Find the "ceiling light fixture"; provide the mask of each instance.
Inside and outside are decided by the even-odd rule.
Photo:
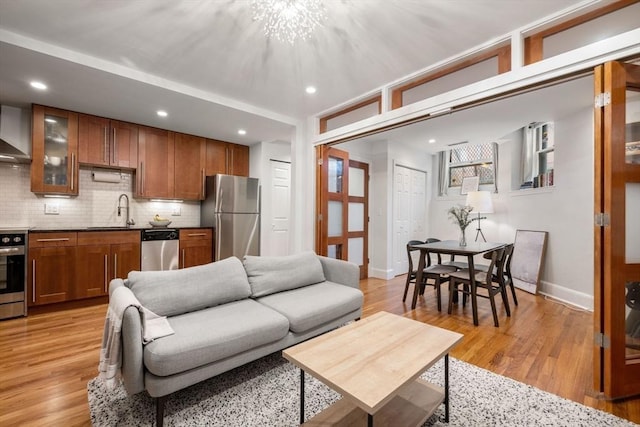
[[[37,81],[33,81],[29,84],[34,88],[40,90],[45,90],[47,89],[47,85],[41,82]]]
[[[436,142],[436,140],[432,138],[427,141],[429,142],[427,143],[432,144]]]
[[[320,25],[325,19],[325,8],[321,0],[252,0],[251,4],[253,13],[253,21],[263,21],[264,34],[268,38],[272,38],[293,44],[298,40],[304,40],[308,38],[318,25]]]
[[[314,86],[309,86],[304,90],[309,94],[315,94],[317,90],[316,89]]]
[[[158,116],[163,117],[167,117],[168,115],[168,113],[166,111],[162,110],[158,110],[157,113]]]
[[[246,133],[246,130],[242,129],[239,129],[238,132],[239,135],[246,135],[247,131]]]

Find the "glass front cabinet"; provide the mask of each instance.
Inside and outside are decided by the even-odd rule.
[[[31,177],[31,191],[35,193],[50,194],[78,195],[78,114],[71,112],[33,104],[32,128],[32,154]]]

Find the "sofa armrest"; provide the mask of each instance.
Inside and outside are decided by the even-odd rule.
[[[342,260],[339,260],[322,256],[318,256],[321,262],[326,280],[359,289],[360,273],[359,266],[354,263]]]
[[[122,365],[121,370],[123,382],[127,393],[131,395],[145,390],[144,379],[144,368],[142,334],[142,327],[140,313],[136,307],[130,306],[124,312],[121,334],[122,344]]]
[[[122,364],[121,369],[122,379],[127,393],[131,394],[135,394],[144,390],[144,368],[143,355],[142,328],[140,312],[136,307],[130,306],[124,311],[121,330],[122,350]],[[109,292],[110,298],[116,288],[126,286],[125,281],[117,277],[111,281],[109,285]]]

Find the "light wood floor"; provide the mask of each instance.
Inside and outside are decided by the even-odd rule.
[[[437,312],[434,289],[428,288],[415,311],[401,301],[404,284],[404,276],[388,281],[368,278],[360,283],[365,295],[364,317],[382,310],[463,333],[465,337],[459,346],[453,350],[452,356],[497,373],[531,385],[571,400],[606,411],[640,424],[640,398],[613,403],[598,398],[592,390],[592,314],[570,308],[558,303],[518,291],[519,305],[508,319],[501,310],[499,328],[494,328],[488,300],[479,300],[480,327],[473,326],[470,307],[455,307],[452,315],[446,315],[446,303],[442,313]],[[0,321],[0,426],[69,426],[90,424],[86,386],[88,381],[96,376],[106,305],[99,305]]]

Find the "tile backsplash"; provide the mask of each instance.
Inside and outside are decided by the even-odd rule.
[[[200,202],[159,202],[132,198],[133,173],[129,172],[120,172],[120,183],[100,182],[93,181],[91,169],[80,169],[79,178],[79,196],[69,198],[47,198],[30,192],[30,165],[0,163],[0,227],[32,227],[44,229],[120,226],[124,225],[126,220],[126,211],[122,210],[122,216],[117,216],[118,199],[121,194],[128,195],[131,212],[130,216],[135,220],[136,226],[149,226],[148,222],[156,214],[171,220],[171,226],[182,227],[200,226]],[[45,210],[59,212],[56,214],[46,214]],[[179,217],[171,214],[176,210],[180,211]]]

